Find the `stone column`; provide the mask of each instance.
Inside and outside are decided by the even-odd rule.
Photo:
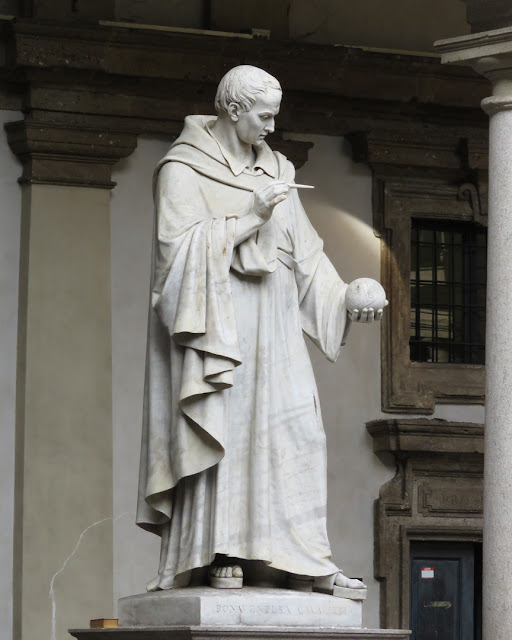
[[[137,141],[132,135],[113,135],[87,128],[56,126],[24,121],[6,124],[9,145],[23,162],[19,304],[16,429],[14,600],[14,637],[26,640],[34,638],[66,638],[68,627],[78,623],[87,626],[90,617],[108,617],[113,611],[112,440],[111,383],[110,208],[110,166],[133,150]],[[75,557],[70,557],[83,531],[93,523],[110,518],[87,532]],[[54,611],[49,594],[52,579],[70,558],[69,564],[54,580]]]
[[[469,64],[492,81],[493,95],[483,100],[482,107],[490,115],[487,307],[486,362],[486,411],[484,473],[484,555],[483,636],[485,640],[509,640],[511,633],[512,609],[512,435],[512,314],[510,310],[512,282],[512,27],[437,42],[436,47],[442,54],[442,61],[448,63]]]

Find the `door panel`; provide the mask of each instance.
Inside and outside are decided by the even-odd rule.
[[[410,619],[412,632],[412,640],[475,640],[474,628],[475,556],[474,545],[470,543],[417,543],[411,543],[410,564]]]

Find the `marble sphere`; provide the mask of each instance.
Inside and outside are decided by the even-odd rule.
[[[347,309],[350,313],[357,309],[361,311],[366,308],[372,308],[376,311],[385,307],[386,299],[386,293],[380,283],[373,279],[369,278],[358,278],[350,283],[347,288],[345,299]]]

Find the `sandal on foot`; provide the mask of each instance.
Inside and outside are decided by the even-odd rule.
[[[209,582],[211,587],[227,589],[239,588],[243,588],[243,569],[238,565],[231,566],[211,566],[209,572]]]

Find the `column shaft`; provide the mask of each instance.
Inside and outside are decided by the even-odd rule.
[[[512,292],[512,110],[504,110],[491,115],[490,130],[488,275],[487,281],[486,395],[485,465],[484,480],[484,636],[487,640],[509,640],[511,632],[512,610],[512,553],[512,472],[512,314],[510,310],[510,300]]]
[[[511,636],[512,605],[512,471],[512,315],[509,309],[512,289],[512,27],[506,27],[506,19],[503,28],[437,42],[435,46],[442,54],[442,63],[468,64],[487,77],[492,83],[492,95],[482,101],[482,107],[490,115],[487,299],[486,366],[486,408],[484,472],[483,622],[483,636],[485,640],[509,640]],[[483,25],[488,20],[496,28],[499,22],[508,16],[509,4],[484,0],[466,0],[469,6],[468,15],[478,15],[478,25]]]

